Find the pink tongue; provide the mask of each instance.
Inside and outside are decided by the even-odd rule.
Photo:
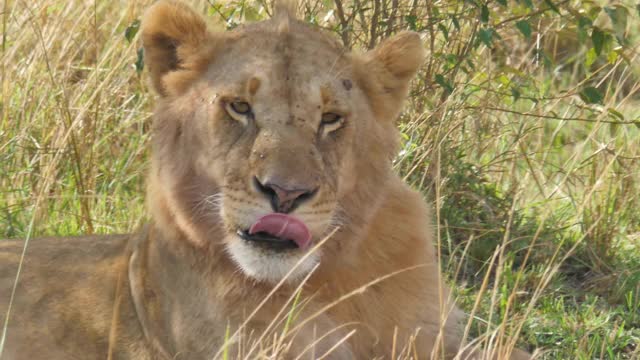
[[[304,249],[311,243],[311,235],[306,225],[300,220],[282,213],[272,213],[262,217],[250,227],[249,232],[250,235],[260,232],[264,232],[277,237],[294,241],[300,249]]]

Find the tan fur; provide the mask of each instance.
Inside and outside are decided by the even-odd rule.
[[[292,6],[280,5],[273,20],[248,25],[227,33],[210,33],[203,18],[185,5],[172,1],[159,1],[147,11],[141,28],[146,62],[153,85],[159,95],[154,118],[152,167],[149,177],[148,203],[153,222],[132,236],[31,240],[10,315],[5,352],[8,359],[212,359],[224,342],[267,297],[290,263],[302,261],[307,270],[295,270],[241,329],[242,338],[258,338],[285,305],[299,281],[317,264],[302,291],[303,306],[290,326],[291,347],[280,355],[292,358],[326,333],[336,330],[315,344],[314,354],[320,357],[352,329],[357,332],[334,350],[330,358],[345,359],[389,358],[396,342],[398,351],[415,335],[412,352],[424,358],[454,355],[460,343],[460,313],[452,304],[447,287],[441,281],[434,247],[431,215],[420,194],[408,188],[392,170],[390,161],[398,149],[395,122],[410,83],[425,55],[418,34],[403,31],[366,54],[347,54],[332,37],[294,19]],[[318,187],[318,193],[292,213],[309,225],[315,244],[332,234],[305,264],[301,250],[275,255],[246,247],[235,233],[273,210],[252,183],[253,176],[273,179],[292,187]],[[22,242],[0,241],[0,320],[4,321]],[[225,111],[225,104],[239,99],[252,105],[253,117],[240,122]],[[340,113],[344,118],[344,126],[332,132],[321,131],[320,119],[323,112]],[[229,351],[248,351],[236,342]],[[320,311],[317,317],[305,323],[304,319]],[[347,295],[334,306],[326,306]]]

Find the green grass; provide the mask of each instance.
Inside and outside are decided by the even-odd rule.
[[[414,2],[400,0],[398,10],[392,10],[390,1],[375,4],[307,1],[301,6],[305,19],[334,31],[355,48],[367,47],[393,31],[409,28],[423,32],[430,56],[414,85],[400,124],[404,146],[395,163],[398,171],[433,204],[438,221],[438,242],[442,256],[442,267],[464,310],[474,315],[466,330],[471,337],[503,334],[497,338],[509,342],[521,330],[518,346],[543,349],[543,359],[631,359],[640,357],[640,107],[639,15],[632,3],[620,3],[628,9],[623,40],[619,40],[621,21],[595,3],[557,2],[558,13],[546,3],[512,2],[506,7],[497,2],[484,3],[444,1],[433,7],[413,6]],[[123,3],[45,0],[37,2],[12,1],[3,3],[2,74],[0,140],[0,237],[130,232],[144,221],[144,181],[147,164],[149,127],[153,98],[144,73],[137,70],[139,41],[135,36],[135,21],[151,1]],[[219,28],[232,27],[245,20],[265,18],[260,1],[237,1],[228,3],[198,3]],[[526,27],[525,20],[533,33],[529,39],[520,28]],[[593,33],[604,30],[604,41]],[[130,42],[123,35],[129,26]],[[344,20],[336,9],[341,4]],[[590,17],[587,26],[580,16]]]

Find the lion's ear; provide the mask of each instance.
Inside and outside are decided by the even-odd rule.
[[[175,79],[169,84],[165,76],[176,70],[196,70],[191,68],[198,63],[198,59],[194,59],[206,43],[209,36],[205,19],[188,6],[177,1],[161,0],[147,10],[142,21],[141,31],[146,65],[150,72],[153,85],[157,92],[163,96],[177,89],[169,89],[174,85],[178,87],[185,85],[186,79]]]
[[[380,118],[395,120],[401,108],[408,91],[409,82],[416,73],[425,58],[425,51],[418,33],[406,31],[398,34],[384,41],[376,48],[364,54],[357,62],[355,69],[361,86],[368,96],[376,116]]]

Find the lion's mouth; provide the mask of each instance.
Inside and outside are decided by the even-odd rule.
[[[282,250],[295,249],[299,248],[295,241],[283,238],[277,237],[265,232],[259,232],[254,234],[250,234],[248,230],[238,230],[237,235],[244,240],[252,243],[252,244],[268,248],[275,250]]]
[[[311,243],[311,235],[309,230],[304,222],[290,215],[279,213],[273,213],[264,216],[259,219],[248,229],[236,231],[239,237],[254,244],[272,248],[276,250],[301,248],[302,249],[308,248]]]

